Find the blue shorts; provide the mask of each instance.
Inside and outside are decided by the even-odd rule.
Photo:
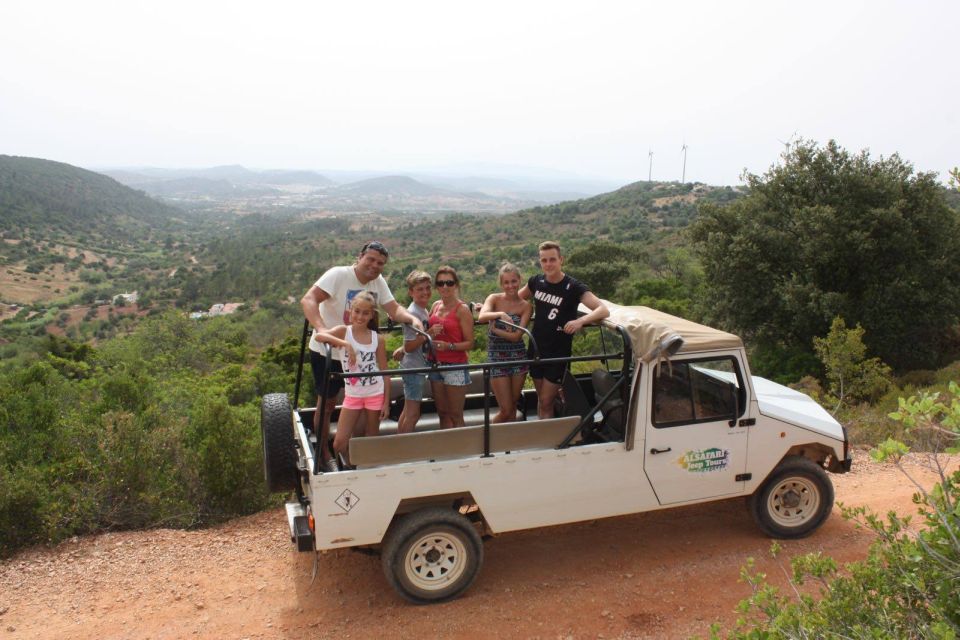
[[[424,383],[427,376],[423,374],[410,373],[412,374],[402,374],[403,390],[405,400],[419,402],[423,401],[423,393]]]
[[[439,382],[451,386],[468,386],[471,382],[470,372],[465,369],[458,370],[436,371],[428,374],[428,379],[432,382]]]

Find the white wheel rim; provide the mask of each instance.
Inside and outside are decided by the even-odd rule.
[[[467,563],[467,549],[458,537],[445,532],[433,532],[422,536],[413,543],[405,555],[403,566],[406,576],[414,587],[427,591],[432,591],[446,588],[457,580],[464,573]]]
[[[795,527],[803,524],[815,517],[820,505],[820,493],[815,483],[805,477],[791,477],[783,480],[770,492],[767,501],[767,511],[773,521],[780,526],[789,527]]]

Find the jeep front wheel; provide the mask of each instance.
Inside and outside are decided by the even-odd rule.
[[[749,498],[748,507],[759,527],[768,535],[775,538],[788,539],[805,537],[820,527],[830,514],[834,500],[834,492],[832,484],[823,468],[807,458],[795,457],[783,461],[760,488]]]
[[[381,552],[382,565],[388,581],[404,598],[416,604],[442,602],[456,597],[470,586],[478,573],[483,560],[483,549],[481,537],[472,524],[466,517],[448,508],[427,508],[403,516],[388,533]]]

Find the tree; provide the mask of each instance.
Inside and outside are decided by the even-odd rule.
[[[704,267],[707,287],[701,303],[707,318],[740,333],[756,344],[811,347],[813,337],[826,334],[833,317],[840,316],[865,328],[869,350],[896,369],[933,368],[949,356],[950,334],[960,312],[960,222],[932,173],[917,173],[897,155],[873,161],[866,150],[853,156],[832,141],[822,148],[810,141],[799,142],[762,176],[747,174],[748,195],[726,206],[705,202],[690,232]]]
[[[595,241],[581,249],[573,252],[569,257],[565,265],[566,269],[577,278],[586,283],[598,297],[608,299],[612,298],[619,282],[630,274],[630,253],[627,249],[608,241]]]
[[[826,338],[814,338],[814,349],[824,366],[830,395],[829,401],[836,405],[835,411],[845,403],[875,400],[890,387],[890,368],[877,358],[866,358],[866,347],[863,342],[864,329],[858,325],[854,328],[848,329],[843,319],[837,316],[832,323],[830,330]]]

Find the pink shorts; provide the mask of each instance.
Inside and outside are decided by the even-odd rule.
[[[380,411],[383,405],[384,394],[380,394],[373,396],[361,397],[345,396],[342,407],[348,409],[357,410],[366,409]]]

